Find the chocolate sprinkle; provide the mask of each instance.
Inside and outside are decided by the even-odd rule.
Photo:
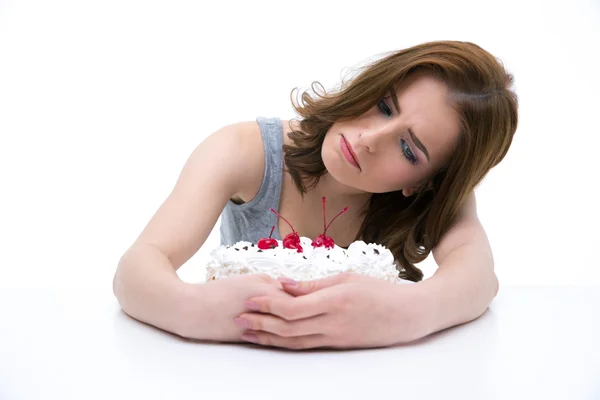
[[[373,249],[375,254],[379,255],[380,253],[377,249]]]
[[[307,259],[306,256],[301,256],[304,258],[302,259]]]
[[[362,251],[362,253],[366,255],[365,251]]]
[[[260,249],[256,252],[260,252],[259,253],[264,251],[261,249]]]
[[[253,242],[251,245],[251,247],[254,247],[255,246]]]
[[[330,257],[330,255],[327,255],[328,260]]]
[[[239,251],[239,248],[235,248],[236,251]]]
[[[244,250],[248,250],[248,246],[244,246],[243,248]]]

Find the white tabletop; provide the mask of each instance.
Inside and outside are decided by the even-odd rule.
[[[477,321],[433,335],[415,344],[376,350],[292,352],[257,347],[250,345],[200,343],[182,339],[138,322],[122,313],[111,293],[94,290],[4,289],[0,290],[0,399],[219,399],[223,398],[334,399],[600,399],[600,287],[503,287],[489,310]]]

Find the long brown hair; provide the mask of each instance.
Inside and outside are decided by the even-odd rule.
[[[423,261],[455,220],[464,201],[490,170],[505,157],[517,128],[518,114],[517,96],[511,89],[514,77],[506,71],[501,63],[488,52],[473,43],[452,41],[437,41],[423,44],[388,54],[360,70],[355,76],[330,93],[326,92],[320,84],[312,83],[312,94],[305,90],[297,100],[298,89],[292,90],[292,104],[299,116],[299,128],[288,133],[295,145],[284,146],[286,169],[302,194],[318,183],[320,177],[327,172],[321,157],[321,149],[326,133],[334,122],[354,119],[369,110],[383,97],[390,96],[394,99],[397,86],[413,72],[425,72],[445,83],[449,90],[448,100],[457,113],[460,122],[461,134],[451,160],[418,189],[416,196],[404,197],[400,191],[373,194],[363,212],[365,217],[356,239],[383,244],[391,250],[400,265],[399,276],[414,281],[421,281],[424,273],[413,264]]]

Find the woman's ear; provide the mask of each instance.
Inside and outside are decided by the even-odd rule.
[[[411,196],[417,191],[418,187],[419,186],[413,186],[413,187],[404,189],[403,188],[402,193],[404,197],[409,197]]]
[[[409,197],[416,193],[419,189],[419,187],[421,186],[417,185],[410,188],[404,189],[402,191],[403,196],[405,197]],[[432,190],[433,188],[433,181],[430,180],[425,190]]]

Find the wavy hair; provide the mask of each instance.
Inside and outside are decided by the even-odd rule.
[[[284,145],[284,157],[287,170],[302,195],[317,184],[320,177],[327,172],[321,157],[321,149],[326,133],[334,122],[351,120],[366,112],[385,96],[391,96],[395,100],[397,86],[412,73],[424,72],[444,82],[448,89],[448,101],[457,114],[460,124],[459,142],[448,164],[439,169],[421,185],[414,196],[406,197],[399,191],[373,194],[362,212],[364,219],[355,240],[380,243],[390,249],[399,264],[399,276],[416,282],[422,280],[424,273],[414,265],[424,260],[457,218],[460,209],[469,194],[478,185],[488,172],[504,158],[511,144],[518,122],[518,99],[512,88],[513,76],[506,71],[501,62],[479,46],[469,42],[437,41],[422,44],[402,50],[389,53],[359,70],[357,74],[341,84],[338,89],[328,92],[317,82],[313,83],[310,91],[299,92],[296,87],[291,94],[293,106],[299,116],[299,129],[294,130],[291,123],[289,136],[295,145]]]

